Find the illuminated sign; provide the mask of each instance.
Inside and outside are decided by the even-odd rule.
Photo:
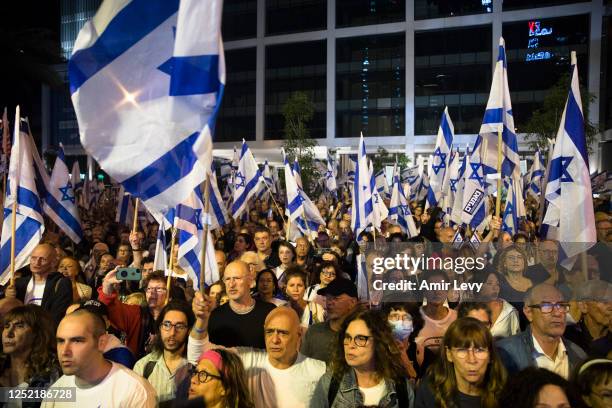
[[[540,21],[530,21],[528,22],[529,30],[529,36],[532,37],[544,36],[551,35],[553,31],[552,27],[546,28],[542,28],[541,25]]]
[[[530,50],[537,50],[540,46],[540,37],[548,36],[552,35],[553,31],[553,27],[542,27],[541,22],[536,20],[528,21],[529,37],[527,47]],[[525,58],[525,62],[531,62],[535,61],[548,60],[552,58],[554,54],[549,51],[535,51],[526,53]]]

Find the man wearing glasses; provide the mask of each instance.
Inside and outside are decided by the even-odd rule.
[[[110,320],[113,325],[127,334],[126,341],[127,346],[138,359],[152,351],[152,343],[155,333],[155,322],[166,302],[167,292],[165,276],[160,272],[154,272],[149,274],[143,285],[145,289],[146,306],[129,305],[121,302],[118,298],[116,289],[121,281],[116,278],[117,268],[106,275],[101,286],[98,290],[98,300],[107,306]]]
[[[580,347],[563,337],[566,326],[566,316],[569,310],[569,303],[565,301],[560,291],[552,285],[543,283],[532,287],[527,293],[523,310],[531,325],[526,330],[520,333],[498,341],[496,345],[499,350],[502,361],[510,374],[514,374],[529,366],[535,366],[550,370],[567,379],[577,366],[586,358],[586,354]]]
[[[189,332],[195,321],[195,317],[189,304],[182,301],[175,300],[168,303],[162,310],[156,322],[156,335],[153,344],[153,352],[140,359],[134,366],[134,371],[148,380],[155,390],[159,401],[160,402],[176,398],[181,399],[187,399],[191,375],[190,365],[186,358],[186,346]]]

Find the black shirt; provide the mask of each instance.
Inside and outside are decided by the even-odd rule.
[[[239,346],[265,349],[264,330],[264,324],[266,317],[276,306],[266,302],[255,300],[255,305],[252,311],[246,314],[239,314],[234,312],[230,307],[229,302],[216,308],[211,314],[209,321],[208,330],[211,342],[215,344],[222,345],[226,347],[235,347]]]
[[[430,383],[429,378],[425,377],[420,383],[416,391],[415,403],[414,408],[436,408],[435,398]],[[455,406],[458,408],[481,408],[481,397],[477,396],[471,396],[457,391],[455,401]]]

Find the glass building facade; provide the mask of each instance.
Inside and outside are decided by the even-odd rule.
[[[493,68],[497,58],[499,37],[504,35],[508,57],[508,74],[515,120],[523,153],[529,149],[520,132],[534,110],[540,107],[548,89],[569,71],[569,51],[577,51],[581,83],[595,98],[589,109],[590,120],[606,129],[612,125],[612,114],[609,79],[611,2],[599,0],[463,0],[225,0],[223,10],[223,32],[227,62],[227,81],[225,95],[217,123],[216,148],[230,148],[244,137],[255,149],[281,146],[284,135],[283,105],[292,92],[303,91],[315,105],[315,115],[309,125],[310,133],[323,145],[333,148],[354,147],[360,132],[383,148],[405,150],[408,155],[431,152],[442,112],[448,106],[459,144],[472,143],[481,123],[490,88]],[[100,0],[62,0],[62,46],[68,56],[80,27],[95,11]],[[61,123],[49,132],[48,144],[75,138],[75,124],[68,96],[51,96],[53,116]]]

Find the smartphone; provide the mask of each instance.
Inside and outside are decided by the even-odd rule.
[[[137,268],[129,268],[125,267],[127,268],[120,268],[117,270],[116,277],[118,280],[135,281],[140,281],[142,277],[141,270]]]

